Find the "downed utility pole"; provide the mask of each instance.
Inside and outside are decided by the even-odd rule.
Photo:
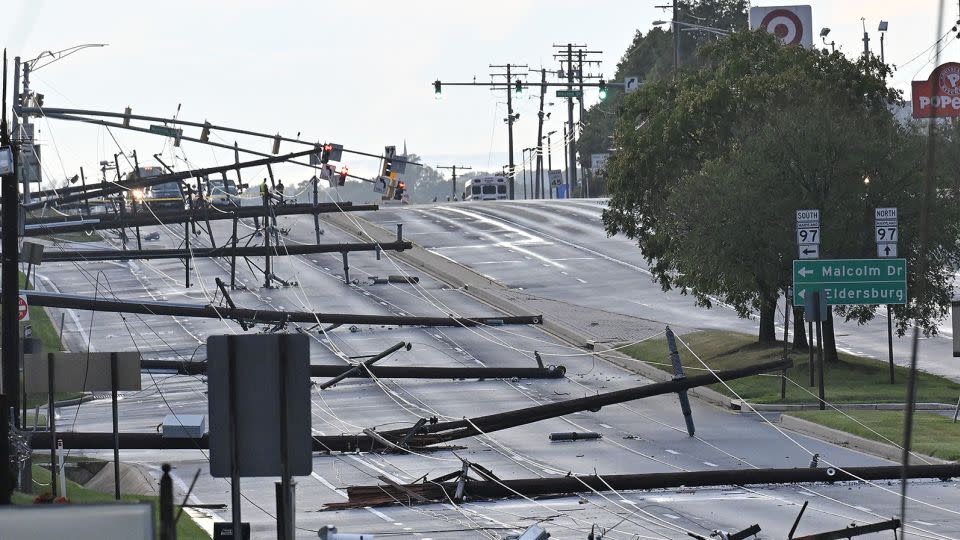
[[[463,326],[525,324],[542,324],[542,317],[538,315],[492,317],[467,317],[407,316],[310,312],[221,307],[217,306],[154,301],[108,299],[75,295],[40,292],[31,290],[20,292],[26,294],[31,305],[56,308],[76,309],[118,313],[242,320],[248,323],[282,323],[387,325],[392,326]]]
[[[568,476],[555,478],[473,481],[466,484],[466,495],[474,499],[491,499],[563,495],[596,491],[647,490],[684,487],[733,486],[827,482],[852,482],[861,479],[872,481],[899,479],[903,467],[897,466],[850,467],[844,470],[799,468],[787,469],[741,469],[635,474]],[[335,510],[368,506],[396,505],[398,501],[423,502],[416,498],[409,500],[407,493],[414,493],[430,502],[447,501],[457,493],[459,483],[446,481],[424,481],[423,483],[403,484],[401,489],[391,485],[351,486],[347,488],[348,501],[326,504],[324,509]],[[944,479],[960,476],[960,464],[944,465],[916,465],[908,467],[906,474],[909,479],[931,478]],[[845,529],[842,535],[822,538],[848,538],[850,529]],[[810,540],[821,536],[810,536],[803,540]]]
[[[488,433],[583,411],[598,411],[601,407],[669,393],[675,393],[685,390],[718,382],[741,378],[781,369],[792,366],[792,360],[779,360],[761,364],[657,383],[650,384],[638,387],[504,412],[468,419],[443,422],[423,427],[422,433],[416,435],[411,442],[414,446],[422,446],[459,439],[483,433]],[[382,436],[396,440],[408,433],[404,429],[381,432]]]
[[[140,213],[128,213],[124,216],[113,214],[96,217],[68,217],[56,216],[27,220],[25,227],[25,236],[38,236],[43,235],[137,227],[144,227],[165,224],[180,223],[204,219],[210,221],[251,218],[262,215],[262,208],[250,206],[219,209],[215,212],[208,212],[206,208],[187,211]],[[276,216],[301,215],[342,212],[373,211],[380,209],[378,205],[355,205],[349,201],[342,203],[294,204],[276,205],[271,212]]]
[[[82,193],[76,193],[21,205],[26,210],[32,210],[58,204],[65,204],[122,192],[134,188],[145,188],[165,183],[205,176],[211,174],[231,171],[241,168],[257,167],[287,161],[312,154],[316,150],[309,150],[233,164],[200,169],[196,169],[119,182],[101,183],[94,189],[90,189]]]
[[[463,367],[371,366],[367,369],[375,377],[382,379],[436,379],[441,380],[464,379],[555,379],[564,377],[567,369],[563,366],[535,367]],[[206,373],[206,361],[196,361],[186,362],[166,360],[141,360],[141,370],[157,370],[172,371],[182,375],[200,375]],[[334,377],[343,373],[345,365],[310,365],[310,377]],[[367,370],[352,372],[348,377],[357,378],[370,378]]]
[[[402,341],[367,359],[360,364],[346,369],[346,370],[320,385],[320,389],[324,390],[333,386],[344,379],[362,372],[369,368],[376,362],[403,348],[410,352],[413,345]]]
[[[154,249],[121,251],[115,250],[92,250],[46,251],[42,262],[104,261],[198,258],[207,258],[235,256],[249,257],[254,256],[289,256],[325,253],[338,253],[372,251],[401,251],[412,248],[412,242],[375,243],[346,243],[307,245],[296,244],[277,247],[261,246],[249,246],[178,249]]]
[[[142,450],[146,449],[165,450],[171,449],[192,450],[209,450],[209,434],[198,438],[178,437],[164,438],[161,433],[118,433],[119,447],[125,450]],[[383,447],[372,438],[366,435],[343,435],[323,436],[313,435],[313,452],[347,452],[366,451]],[[57,439],[63,443],[63,449],[114,449],[114,434],[110,432],[64,432],[57,434]],[[41,448],[49,444],[49,434],[45,432],[30,432],[29,437],[31,448]]]
[[[837,540],[850,538],[887,530],[895,530],[901,527],[901,522],[898,518],[885,521],[861,526],[852,526],[842,529],[799,537],[792,537],[792,540]]]

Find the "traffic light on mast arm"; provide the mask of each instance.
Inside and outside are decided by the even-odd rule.
[[[405,182],[399,181],[396,186],[393,196],[394,200],[401,200],[403,196],[405,189]]]
[[[348,176],[348,169],[346,166],[342,166],[339,172],[339,175],[338,186],[344,186],[346,180]]]
[[[522,93],[523,87],[521,81],[517,78],[514,85],[515,92],[518,94]]]
[[[333,149],[333,145],[330,143],[325,143],[321,150],[321,163],[324,164],[328,163],[331,158],[331,153]]]
[[[602,101],[606,99],[608,93],[606,83],[603,79],[599,79],[599,99]]]
[[[435,96],[438,100],[441,96],[442,90],[442,84],[440,80],[436,80],[433,84],[434,86]]]

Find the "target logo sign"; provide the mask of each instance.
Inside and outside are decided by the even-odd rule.
[[[795,6],[751,7],[749,16],[751,29],[763,29],[775,35],[784,43],[788,45],[800,45],[806,48],[812,48],[813,44],[812,31],[812,16],[811,7],[807,5]]]

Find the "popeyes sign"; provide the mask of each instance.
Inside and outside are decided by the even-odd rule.
[[[950,62],[941,65],[933,70],[928,80],[924,81],[912,81],[913,118],[927,118],[956,117],[960,116],[960,63]]]

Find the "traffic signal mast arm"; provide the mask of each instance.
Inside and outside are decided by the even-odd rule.
[[[300,139],[213,124],[188,121],[176,118],[167,118],[102,111],[77,109],[22,107],[19,112],[26,115],[31,114],[45,117],[50,119],[83,122],[91,124],[165,136],[145,128],[130,125],[129,120],[136,120],[160,122],[166,124],[198,127],[202,130],[199,139],[181,134],[178,139],[231,150],[236,146],[208,140],[210,130],[220,131],[270,139],[276,145],[277,141],[306,145],[316,148],[320,143],[305,141]],[[382,155],[341,147],[342,152],[360,156],[382,158]],[[270,158],[270,153],[257,151],[241,147],[235,147],[241,152]],[[92,118],[84,118],[86,116],[123,119],[123,123],[113,122]],[[312,168],[316,167],[304,161],[286,160],[290,163]],[[354,175],[348,173],[348,177],[367,182],[376,182],[371,179]],[[418,166],[422,164],[394,158],[395,161]]]

